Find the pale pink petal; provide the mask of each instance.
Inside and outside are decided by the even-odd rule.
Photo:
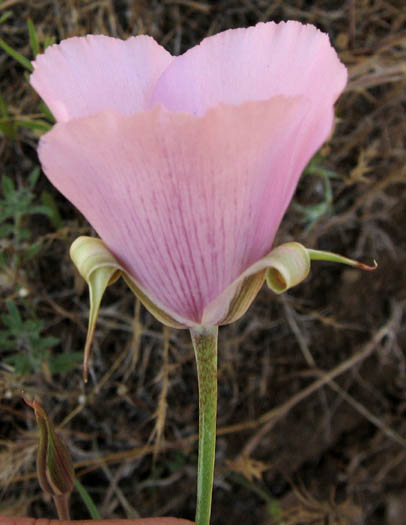
[[[275,234],[301,172],[313,154],[325,139],[332,122],[332,111],[322,116],[318,126],[308,122],[307,115],[311,104],[304,98],[275,97],[269,101],[246,103],[238,107],[222,105],[207,112],[203,117],[171,112],[160,106],[129,118],[109,112],[56,125],[53,130],[42,138],[39,153],[45,172],[53,183],[87,218],[120,262],[150,294],[171,311],[193,322],[201,322],[204,309],[246,269],[270,251]],[[211,323],[221,320],[210,317]]]
[[[143,35],[130,38],[126,41],[101,35],[89,35],[85,37],[76,37],[70,38],[48,48],[44,54],[38,56],[33,63],[34,71],[31,77],[31,84],[50,108],[58,121],[66,121],[72,118],[87,116],[101,111],[110,109],[129,115],[145,109],[150,105],[152,90],[158,78],[174,58],[151,37]]]
[[[229,30],[207,38],[202,42],[174,60],[158,81],[154,92],[153,101],[162,103],[169,109],[186,111],[193,114],[203,114],[207,109],[220,103],[239,104],[251,100],[265,100],[276,95],[293,96],[304,95],[314,102],[316,106],[325,108],[332,105],[345,85],[347,77],[346,69],[339,60],[326,35],[313,26],[293,21],[278,23],[260,23],[253,27]]]

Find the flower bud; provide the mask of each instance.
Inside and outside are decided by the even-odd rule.
[[[43,408],[35,400],[31,402],[26,399],[24,400],[34,411],[40,433],[37,457],[37,474],[40,486],[44,492],[49,494],[54,497],[72,493],[74,485],[74,474],[73,465],[70,454],[66,446],[55,432],[53,425]]]

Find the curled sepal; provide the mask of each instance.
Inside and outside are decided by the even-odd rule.
[[[84,354],[83,373],[84,381],[87,382],[88,374],[88,366],[90,355],[91,345],[93,340],[96,323],[102,298],[107,287],[118,279],[123,270],[114,257],[106,247],[101,239],[82,236],[75,240],[72,244],[70,250],[71,257],[77,269],[88,285],[90,298],[90,309],[87,334]]]
[[[365,270],[373,270],[378,266],[374,260],[374,266],[369,266],[351,259],[333,253],[308,249],[296,242],[289,242],[275,248],[269,253],[249,267],[236,279],[213,301],[205,308],[201,325],[219,325],[228,324],[237,320],[246,312],[265,280],[269,288],[276,293],[280,294],[305,280],[310,271],[311,260],[320,260],[341,263]]]
[[[305,280],[310,271],[310,257],[306,248],[302,245],[296,242],[289,242],[279,246],[270,252],[270,254],[266,257],[268,264],[266,276],[266,281],[269,288],[276,293],[280,294],[295,286]]]
[[[273,249],[266,258],[269,264],[266,277],[267,284],[272,291],[279,294],[300,283],[306,278],[310,270],[310,264],[312,260],[332,262],[348,265],[363,270],[372,271],[377,268],[377,264],[374,260],[374,266],[370,266],[337,254],[330,252],[308,249],[296,242],[290,242]]]
[[[64,495],[68,495],[72,492],[74,485],[74,472],[73,465],[70,454],[66,446],[55,432],[53,424],[49,419],[44,409],[40,406],[36,400],[32,402],[24,398],[25,401],[34,411],[40,434],[37,456],[37,476],[42,490],[55,498]]]
[[[85,345],[83,371],[84,382],[87,381],[90,353],[97,319],[102,298],[107,287],[114,283],[121,275],[131,290],[141,302],[159,321],[168,326],[178,328],[184,328],[188,325],[187,321],[178,316],[162,305],[154,298],[144,290],[140,283],[120,265],[101,239],[83,236],[73,242],[70,249],[70,255],[78,271],[88,284],[90,299],[90,308],[87,337]]]
[[[205,308],[202,325],[217,324],[223,325],[234,322],[244,314],[251,304],[265,280],[270,288],[277,293],[281,293],[303,281],[310,272],[310,258],[305,247],[296,242],[289,242],[276,248],[252,265],[233,282],[211,303]]]

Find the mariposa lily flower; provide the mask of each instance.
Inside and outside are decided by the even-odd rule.
[[[71,247],[71,256],[90,288],[91,308],[86,353],[87,359],[100,301],[106,287],[121,276],[149,310],[166,325],[190,329],[198,367],[200,428],[196,525],[209,524],[214,463],[217,386],[217,326],[237,320],[246,310],[265,280],[279,294],[308,276],[311,259],[334,260],[355,266],[369,268],[342,257],[306,249],[298,243],[288,243],[272,250],[274,238],[304,167],[331,133],[334,119],[334,103],[346,84],[347,72],[331,46],[328,37],[313,26],[292,22],[276,24],[271,22],[244,29],[229,30],[207,38],[181,56],[173,57],[149,36],[138,36],[124,41],[99,35],[68,39],[48,49],[35,60],[31,83],[55,115],[58,124],[40,140],[39,155],[44,171],[53,184],[83,213],[101,238],[79,237]]]
[[[125,41],[100,35],[71,38],[50,47],[35,60],[31,83],[51,109],[58,123],[40,140],[39,155],[44,171],[53,184],[84,214],[103,241],[84,243],[82,239],[71,251],[80,268],[88,255],[93,261],[92,271],[99,266],[90,246],[100,255],[111,276],[103,281],[105,287],[112,276],[124,275],[131,288],[160,320],[171,326],[221,325],[235,320],[243,314],[262,285],[271,262],[269,256],[276,232],[304,167],[331,132],[334,118],[333,105],[346,84],[347,72],[325,35],[313,26],[294,22],[276,24],[271,22],[244,29],[229,30],[207,38],[181,56],[174,57],[147,35],[132,37]],[[308,261],[302,263],[307,276]]]

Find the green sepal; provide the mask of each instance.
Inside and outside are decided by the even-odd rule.
[[[116,281],[120,276],[122,269],[100,239],[88,237],[80,237],[72,243],[70,250],[71,257],[76,267],[81,275],[87,283],[89,288],[90,304],[90,309],[87,334],[84,353],[83,374],[84,381],[87,382],[88,376],[88,365],[90,357],[90,353],[101,302],[102,298],[107,287]]]
[[[310,271],[311,260],[331,262],[348,265],[358,269],[372,271],[377,268],[377,263],[375,260],[373,266],[368,265],[332,252],[323,251],[308,249],[299,243],[295,242],[291,242],[282,245],[271,251],[267,258],[269,262],[266,279],[269,288],[273,291],[278,294],[282,293],[306,279]]]
[[[316,260],[330,262],[334,262],[342,264],[347,265],[363,270],[369,271],[373,271],[377,269],[378,265],[374,259],[373,266],[367,265],[332,252],[315,250],[311,249],[307,249],[307,251],[311,260]]]
[[[310,258],[307,249],[299,243],[295,242],[288,242],[273,249],[267,257],[268,265],[266,276],[266,282],[269,288],[276,294],[280,294],[297,285],[306,279],[310,271]]]
[[[308,277],[312,260],[330,261],[348,265],[359,269],[371,271],[377,269],[377,264],[374,260],[374,266],[370,266],[334,253],[308,249],[298,242],[288,242],[275,248],[261,259],[253,264],[225,289],[206,309],[202,324],[210,324],[223,304],[229,304],[220,322],[214,322],[222,325],[234,322],[244,314],[254,299],[265,279],[269,288],[276,294],[280,294],[301,283]]]
[[[220,322],[215,323],[222,325],[229,324],[239,319],[247,310],[257,295],[265,280],[270,289],[279,294],[300,283],[308,276],[310,269],[310,258],[305,247],[296,242],[289,242],[275,248],[261,259],[253,264],[222,292],[205,310],[205,316],[202,324],[209,324],[213,317],[216,317],[219,308],[228,301],[228,306]]]
[[[161,307],[143,291],[141,286],[118,262],[101,239],[83,236],[73,242],[70,249],[70,255],[77,269],[88,285],[90,298],[90,309],[88,327],[84,353],[83,376],[86,383],[88,376],[88,366],[93,338],[102,298],[107,287],[115,282],[122,276],[128,286],[141,302],[159,321],[168,326],[178,328],[185,328],[186,324],[174,318],[171,314]]]

